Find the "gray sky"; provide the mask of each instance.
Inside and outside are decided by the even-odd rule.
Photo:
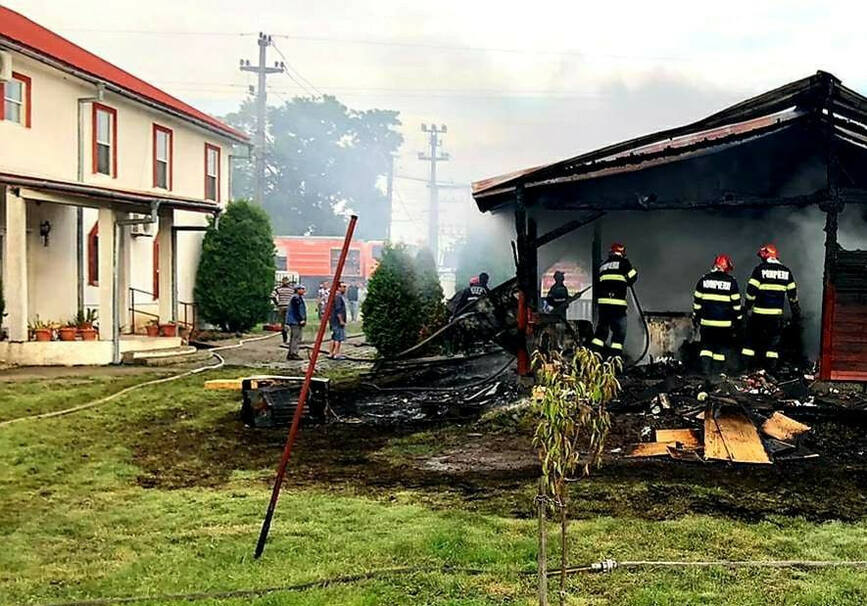
[[[473,0],[414,3],[392,0],[345,1],[179,0],[1,0],[6,5],[202,109],[218,115],[236,109],[252,79],[238,70],[239,58],[256,59],[256,31],[270,33],[289,64],[319,91],[333,94],[353,108],[379,107],[400,110],[406,141],[397,165],[398,174],[424,178],[427,166],[415,157],[426,145],[420,122],[446,123],[449,128],[444,147],[453,158],[440,169],[442,180],[462,183],[586,151],[625,138],[694,120],[743,98],[823,69],[833,72],[848,86],[867,92],[867,38],[863,34],[867,2],[733,1],[723,3],[687,2],[555,2],[513,3]],[[426,191],[422,183],[398,179],[395,233],[411,240],[424,230]],[[309,92],[284,75],[269,77],[271,104]],[[446,204],[454,220],[469,204]],[[460,192],[444,192],[443,198],[461,200]],[[281,59],[272,48],[268,60]]]

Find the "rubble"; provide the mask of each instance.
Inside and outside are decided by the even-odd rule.
[[[620,399],[610,407],[614,414],[640,415],[645,421],[632,431],[639,442],[624,449],[628,458],[663,457],[679,461],[720,461],[736,463],[769,464],[824,456],[814,449],[816,440],[825,443],[833,436],[812,436],[810,418],[848,418],[867,425],[867,398],[861,390],[817,385],[812,372],[800,372],[794,368],[785,368],[773,376],[763,371],[731,376],[721,375],[712,379],[688,374],[684,365],[672,360],[659,360],[652,364],[627,370],[621,380],[623,388]],[[867,454],[867,438],[855,445],[855,456]]]

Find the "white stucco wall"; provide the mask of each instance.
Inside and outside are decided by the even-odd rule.
[[[83,104],[84,183],[129,190],[160,192],[165,191],[153,188],[153,127],[154,123],[173,130],[173,174],[172,192],[185,197],[204,199],[204,165],[205,143],[221,148],[220,201],[228,200],[228,172],[231,141],[211,132],[113,93],[107,91],[102,103],[117,110],[117,178],[92,172],[92,108],[90,103]],[[13,52],[13,70],[31,78],[31,128],[7,121],[0,121],[0,170],[70,181],[77,181],[78,163],[78,99],[95,95],[96,87],[53,68]]]
[[[231,140],[114,93],[106,92],[102,103],[117,110],[117,177],[93,173],[92,142],[92,108],[89,102],[82,106],[83,183],[131,191],[167,193],[153,187],[153,124],[173,130],[171,194],[204,200],[206,143],[220,148],[220,206],[225,206],[229,195],[229,157],[231,153]],[[31,78],[31,128],[7,121],[0,121],[0,171],[72,182],[78,181],[79,151],[79,98],[95,96],[95,86],[39,62],[13,52],[13,70]],[[27,200],[27,237],[29,306],[28,319],[40,318],[47,321],[66,321],[74,315],[77,307],[76,206]],[[160,226],[153,225],[150,237],[129,237],[130,228],[125,228],[122,262],[130,286],[149,292],[153,291],[153,245]],[[180,301],[193,301],[193,291],[202,238],[200,232],[179,232],[177,240],[178,297]],[[88,250],[87,237],[97,220],[98,211],[95,203],[84,210],[85,304],[90,307],[99,305],[99,287],[87,285]],[[175,226],[206,226],[206,214],[174,210]],[[45,247],[39,233],[39,224],[46,219],[51,223],[49,245]],[[129,314],[124,304],[121,309],[121,325],[129,326]],[[146,295],[137,295],[137,303],[149,303]],[[0,207],[0,226],[3,211]]]

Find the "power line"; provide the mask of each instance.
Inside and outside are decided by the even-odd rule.
[[[272,44],[275,50],[281,58],[287,69],[284,69],[284,73],[294,82],[303,88],[305,88],[305,84],[303,84],[293,77],[292,72],[309,87],[313,91],[314,95],[323,96],[323,93],[300,73],[297,69],[292,66],[286,58],[283,52],[274,44]]]
[[[300,41],[330,43],[337,43],[393,47],[418,48],[442,51],[499,53],[509,53],[529,55],[572,56],[590,58],[594,57],[627,60],[643,60],[681,62],[696,62],[698,57],[639,55],[631,55],[615,53],[603,53],[572,50],[539,49],[512,47],[489,47],[468,45],[421,42],[409,42],[398,40],[351,38],[327,36],[317,36],[286,34],[273,34],[273,37]],[[66,31],[75,32],[134,35],[181,36],[219,36],[228,37],[256,35],[256,32],[225,32],[203,31],[126,29],[97,28],[67,28]]]

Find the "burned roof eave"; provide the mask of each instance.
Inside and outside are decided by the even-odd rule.
[[[601,162],[587,166],[588,172],[545,180],[523,182],[524,191],[538,190],[529,197],[542,197],[546,195],[545,190],[583,181],[638,171],[716,153],[790,128],[794,125],[811,119],[813,115],[802,112],[796,112],[785,121],[770,121],[766,126],[742,133],[734,133],[725,137],[698,139],[690,144],[676,149],[666,148],[654,153],[641,156],[622,156],[606,162]],[[477,203],[483,212],[493,211],[504,205],[510,205],[513,201],[511,194],[514,188],[502,188],[475,196]],[[602,210],[611,209],[608,204],[589,207],[580,207]],[[485,199],[495,200],[493,204],[483,207]],[[642,208],[636,201],[632,206],[636,208]],[[501,197],[500,203],[495,201]]]
[[[783,86],[735,105],[692,124],[647,135],[545,166],[522,170],[473,183],[473,195],[481,212],[495,211],[514,202],[513,193],[518,184],[527,187],[544,183],[553,184],[560,180],[586,179],[592,165],[602,161],[611,161],[611,157],[629,152],[639,156],[641,147],[660,145],[673,138],[693,136],[700,138],[706,131],[723,128],[736,128],[751,120],[762,118],[771,118],[773,113],[794,107],[803,113],[820,120],[826,119],[828,113],[833,113],[835,121],[842,117],[859,125],[867,125],[867,98],[841,85],[839,79],[825,71]],[[572,172],[586,170],[577,176]],[[631,166],[628,170],[639,170]]]

